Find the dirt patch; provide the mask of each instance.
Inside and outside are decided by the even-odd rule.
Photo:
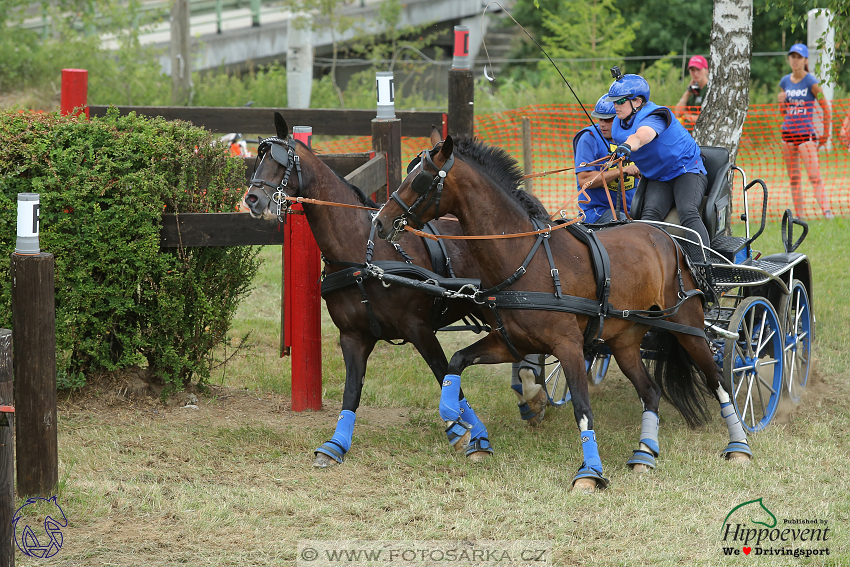
[[[329,426],[341,409],[341,402],[325,400],[321,411],[293,412],[289,396],[265,393],[260,394],[243,389],[229,388],[212,385],[201,388],[193,384],[183,391],[162,399],[163,387],[152,380],[145,369],[134,368],[95,378],[82,389],[59,400],[58,409],[61,415],[92,413],[111,419],[137,420],[141,417],[186,422],[201,421],[213,425],[232,425],[238,421],[277,425],[283,420],[289,425],[303,427]],[[411,412],[410,408],[380,408],[363,406],[357,410],[359,423],[374,427],[391,427],[406,423]]]

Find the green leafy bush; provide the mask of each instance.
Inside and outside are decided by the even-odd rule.
[[[258,267],[255,249],[248,247],[160,249],[160,234],[162,212],[232,212],[241,197],[240,187],[244,184],[242,161],[228,156],[224,147],[211,146],[212,135],[185,122],[120,115],[112,110],[105,118],[88,120],[48,114],[0,113],[0,222],[0,269],[5,273],[0,286],[0,325],[11,328],[9,258],[14,251],[17,193],[28,192],[40,193],[41,215],[40,249],[55,255],[56,290],[57,363],[59,375],[68,377],[67,386],[79,387],[80,375],[145,365],[174,391],[194,377],[203,382],[209,375],[213,348],[223,342],[240,299],[246,294]]]

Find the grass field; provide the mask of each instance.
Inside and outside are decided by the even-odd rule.
[[[462,540],[545,541],[550,565],[736,565],[750,561],[771,565],[850,565],[850,460],[850,329],[850,293],[846,284],[850,263],[850,223],[845,219],[811,222],[811,233],[801,249],[812,257],[815,280],[813,298],[818,324],[814,370],[807,393],[797,407],[785,402],[773,425],[749,439],[757,458],[747,466],[728,463],[718,457],[728,438],[720,416],[703,429],[689,430],[668,404],[662,404],[659,466],[652,474],[636,475],[624,466],[637,442],[642,410],[631,385],[615,370],[591,393],[600,451],[612,487],[598,494],[569,493],[570,482],[582,458],[571,407],[549,410],[542,426],[532,430],[519,419],[506,365],[471,368],[464,373],[464,390],[488,428],[497,452],[488,462],[473,465],[449,449],[436,412],[440,392],[426,366],[410,346],[379,345],[370,361],[353,443],[344,465],[323,471],[311,468],[312,451],[332,434],[342,395],[344,370],[334,328],[325,313],[323,321],[324,411],[298,414],[289,411],[289,363],[277,356],[279,324],[280,250],[267,247],[252,297],[241,307],[232,334],[235,340],[250,331],[250,346],[215,370],[209,391],[198,394],[197,410],[181,408],[189,400],[187,392],[165,405],[150,397],[127,394],[126,385],[104,382],[61,402],[59,416],[60,478],[58,501],[69,519],[62,550],[49,561],[17,556],[18,565],[295,565],[300,540],[431,540],[447,546]],[[830,554],[809,558],[724,556],[721,527],[735,505],[760,498],[781,525],[785,519],[817,519],[828,523],[829,541],[769,545],[828,550]],[[778,225],[771,225],[755,246],[765,253],[781,251]],[[448,353],[474,340],[471,334],[441,334]],[[299,565],[335,565],[340,562],[298,561]],[[735,521],[755,519],[740,512]]]

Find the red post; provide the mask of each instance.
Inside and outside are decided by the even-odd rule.
[[[61,94],[61,100],[60,107],[62,116],[72,114],[76,116],[84,112],[89,119],[89,110],[87,104],[87,83],[88,75],[87,70],[79,69],[62,69]]]
[[[289,215],[286,238],[285,311],[285,329],[289,334],[284,343],[292,346],[292,411],[320,410],[322,406],[322,376],[320,310],[321,303],[320,290],[320,251],[304,214]],[[295,126],[293,137],[309,146],[312,135],[311,128]],[[292,210],[301,212],[304,208],[299,204],[295,204]]]

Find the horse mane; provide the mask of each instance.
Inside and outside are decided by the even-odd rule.
[[[454,151],[464,157],[466,163],[475,167],[482,174],[495,181],[497,186],[521,205],[531,218],[548,220],[550,215],[538,200],[519,187],[523,181],[523,172],[519,166],[518,162],[503,149],[496,146],[488,146],[476,138],[462,136],[454,140]]]
[[[352,184],[334,171],[331,170],[336,177],[354,193],[360,203],[364,206],[379,209],[379,205],[367,197],[363,191],[358,187]],[[304,143],[299,140],[293,140],[298,144],[304,147],[307,151],[311,152],[314,156],[318,157],[312,149],[308,147]]]
[[[355,195],[363,206],[374,208],[380,208],[378,204],[377,204],[366,196],[364,192],[358,187],[354,185],[349,182],[344,178],[335,172],[334,173],[339,180],[353,191]]]

